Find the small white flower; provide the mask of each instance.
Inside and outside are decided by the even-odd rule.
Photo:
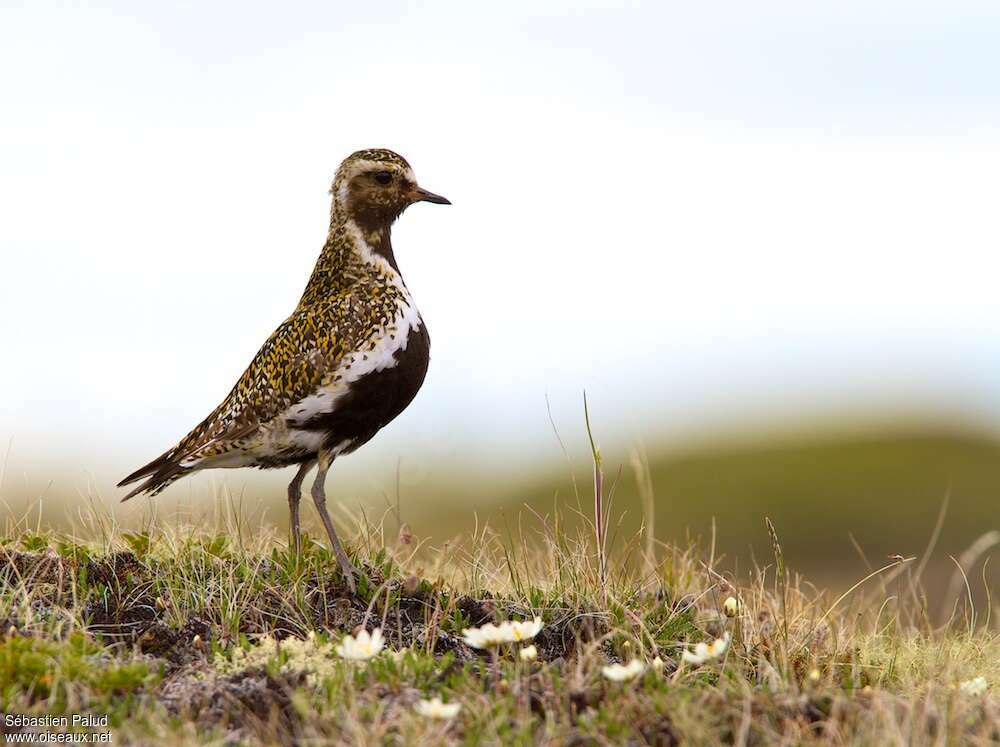
[[[984,676],[978,676],[973,679],[961,682],[958,688],[965,694],[971,696],[978,696],[984,694],[988,688],[987,682]]]
[[[663,670],[664,664],[663,660],[657,655],[651,662],[651,668],[655,671],[653,672],[659,673]]]
[[[482,649],[495,647],[503,644],[527,641],[535,637],[544,626],[540,617],[536,617],[530,621],[506,621],[499,624],[488,623],[478,628],[467,628],[462,631],[464,643],[472,647]]]
[[[740,601],[734,597],[730,596],[724,602],[723,606],[726,616],[732,618],[736,617],[742,610],[742,605]]]
[[[336,653],[342,658],[350,660],[368,660],[378,654],[384,646],[384,642],[380,628],[375,628],[371,634],[363,630],[355,636],[346,635],[335,649]]]
[[[541,617],[536,617],[530,621],[510,621],[504,624],[508,626],[510,635],[513,642],[519,642],[532,639],[541,631],[543,624]]]
[[[415,710],[419,715],[429,718],[446,720],[454,718],[461,708],[461,703],[449,703],[445,704],[439,696],[436,696],[429,700],[421,700],[416,703]]]
[[[396,651],[390,651],[388,652],[393,661],[398,664],[402,661],[405,656],[409,651],[409,647],[405,647]]]
[[[533,644],[520,649],[519,654],[520,661],[534,661],[537,657],[537,649]]]
[[[462,631],[464,642],[471,647],[481,649],[492,648],[511,641],[511,633],[508,622],[498,626],[492,623],[488,623],[478,628],[467,628]]]
[[[614,664],[602,667],[602,674],[606,679],[617,682],[627,681],[633,679],[642,673],[645,669],[645,665],[637,659],[632,659],[628,665]]]
[[[707,661],[722,656],[728,647],[730,636],[727,630],[723,638],[716,639],[712,643],[708,644],[701,642],[695,645],[693,652],[685,650],[682,654],[683,661],[693,664],[698,665],[702,664]]]

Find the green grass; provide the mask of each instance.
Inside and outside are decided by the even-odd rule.
[[[962,603],[942,626],[921,592],[915,561],[895,560],[841,599],[813,588],[786,567],[779,527],[775,530],[770,561],[740,579],[719,570],[709,548],[661,544],[646,530],[613,546],[603,589],[591,531],[567,531],[565,518],[523,514],[514,529],[499,533],[484,529],[467,542],[434,549],[404,532],[387,539],[380,525],[361,524],[348,544],[363,573],[356,595],[348,592],[323,544],[308,539],[298,559],[265,527],[252,527],[234,513],[217,527],[148,526],[145,531],[122,533],[107,516],[94,515],[86,539],[12,525],[0,545],[0,707],[7,714],[107,714],[119,743],[239,744],[561,744],[992,744],[1000,741],[1000,646],[992,600],[977,609]],[[494,657],[465,646],[461,631],[470,625],[542,616],[537,661],[521,662],[511,647]],[[333,650],[342,637],[359,627],[383,629],[388,650],[366,663],[343,661]],[[729,633],[733,642],[723,657],[698,667],[681,661],[682,650]],[[665,665],[622,684],[604,679],[602,666],[635,658],[648,664],[658,657]],[[453,721],[435,721],[415,713],[416,701],[433,696],[462,705]],[[957,685],[983,675],[991,687],[984,696],[967,695]],[[731,595],[742,602],[735,618],[724,615],[724,600]]]

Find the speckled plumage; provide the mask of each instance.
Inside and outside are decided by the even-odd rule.
[[[144,492],[154,495],[189,472],[214,467],[278,467],[329,460],[358,448],[407,405],[422,382],[427,365],[429,339],[420,316],[397,268],[390,242],[390,225],[408,205],[417,201],[448,202],[417,187],[408,162],[393,151],[374,149],[354,153],[341,164],[332,185],[331,221],[329,235],[299,303],[291,315],[270,336],[223,402],[173,448],[123,480],[120,485],[146,479],[125,498]],[[388,173],[393,181],[387,185],[377,181]]]

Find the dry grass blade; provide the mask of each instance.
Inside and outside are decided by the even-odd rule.
[[[652,477],[647,456],[644,449],[636,449],[632,451],[630,460],[639,493],[643,514],[644,535],[645,541],[643,553],[643,557],[647,567],[647,571],[652,572],[655,567],[655,500]]]
[[[585,424],[590,446],[593,464],[594,490],[594,521],[596,553],[597,557],[599,582],[603,598],[607,598],[607,516],[604,504],[604,479],[602,459],[600,451],[594,439],[590,418],[586,392],[583,393]]]
[[[956,568],[950,579],[946,592],[943,598],[942,611],[943,619],[946,619],[949,601],[953,606],[957,601],[963,587],[967,590],[967,595],[969,602],[969,612],[974,618],[974,610],[972,606],[972,597],[967,576],[968,572],[980,557],[1000,543],[1000,531],[991,530],[978,537],[961,555],[957,560],[949,555]]]
[[[765,517],[766,524],[776,564],[776,581],[781,607],[783,639],[786,653],[788,649],[788,623],[787,600],[787,575],[784,557],[775,527],[769,517]]]

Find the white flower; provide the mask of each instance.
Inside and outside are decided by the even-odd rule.
[[[726,616],[732,618],[736,617],[742,611],[742,605],[740,601],[734,597],[730,596],[724,602],[723,606]]]
[[[965,694],[971,696],[978,696],[984,694],[989,686],[984,676],[978,676],[973,679],[961,682],[958,688]]]
[[[645,665],[637,659],[632,659],[628,665],[614,664],[602,667],[602,673],[605,678],[612,681],[619,682],[625,681],[633,679],[642,673],[645,669]]]
[[[389,655],[395,663],[399,663],[403,660],[405,656],[409,651],[409,647],[405,647],[396,651],[388,651]]]
[[[728,647],[730,636],[727,630],[723,638],[716,639],[712,643],[708,644],[701,642],[695,645],[693,652],[685,650],[682,654],[683,661],[697,665],[699,665],[711,659],[717,658],[724,654]]]
[[[658,656],[656,656],[651,663],[651,668],[655,671],[653,672],[659,673],[663,670],[664,664],[663,660]]]
[[[540,617],[536,617],[531,621],[511,621],[503,624],[509,626],[510,635],[513,642],[519,642],[532,639],[542,630],[543,623]]]
[[[478,628],[468,628],[463,630],[463,639],[466,644],[474,648],[484,649],[494,647],[511,641],[511,633],[508,622],[498,626],[490,622]]]
[[[461,703],[451,703],[445,704],[439,696],[436,696],[429,700],[421,700],[416,703],[415,710],[419,715],[429,718],[445,720],[454,718],[461,708]]]
[[[497,625],[489,623],[478,628],[468,628],[463,630],[463,639],[468,646],[481,649],[495,647],[503,644],[521,642],[534,638],[542,628],[543,624],[540,617],[536,617],[531,621],[506,621]]]
[[[336,653],[342,658],[352,660],[368,660],[378,654],[384,646],[384,642],[380,628],[375,628],[370,635],[365,629],[360,632],[356,636],[346,635],[335,649]]]
[[[534,661],[537,657],[537,649],[533,644],[520,649],[519,654],[520,661]]]

